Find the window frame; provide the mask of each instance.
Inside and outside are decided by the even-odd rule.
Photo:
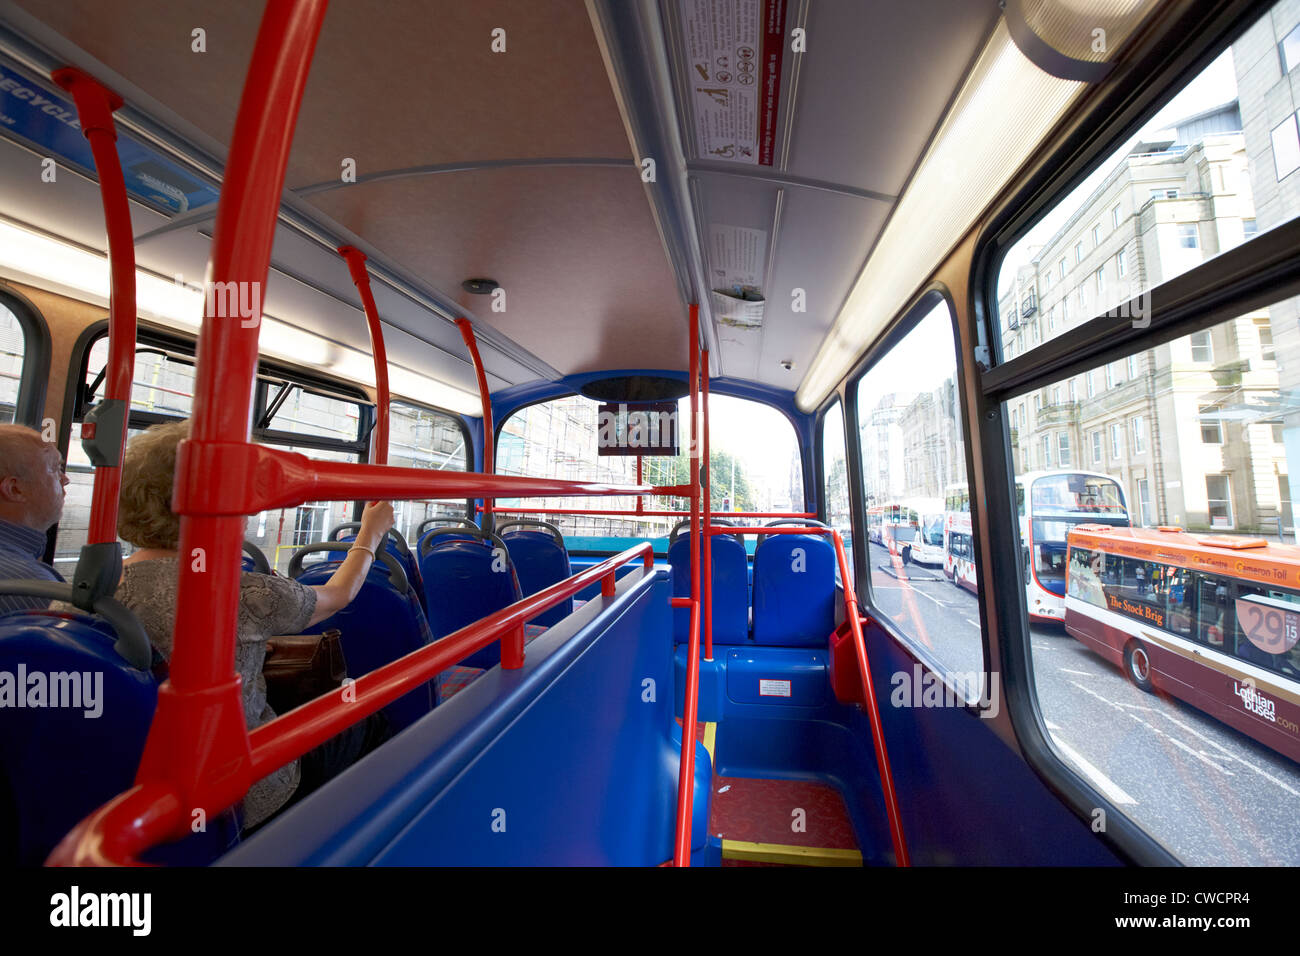
[[[968,397],[983,452],[980,470],[969,474],[973,493],[983,493],[984,513],[972,524],[976,531],[1015,526],[1015,469],[999,410],[1003,404],[1056,380],[1240,317],[1251,308],[1283,299],[1300,287],[1300,222],[1285,223],[1251,240],[1257,253],[1249,258],[1232,249],[1156,286],[1145,301],[1135,296],[1127,305],[1142,305],[1142,322],[1111,314],[1088,318],[1034,352],[1007,359],[986,331],[995,301],[998,274],[1007,251],[1259,19],[1261,6],[1241,0],[1207,10],[1168,15],[1159,28],[1133,47],[1108,80],[1109,89],[1092,92],[1083,108],[1062,121],[1021,171],[1015,183],[991,206],[975,239],[969,275],[963,276],[972,291],[967,327],[969,339],[993,346]],[[1035,692],[1027,607],[1016,589],[1002,587],[988,597],[997,619],[996,662],[1004,674],[1007,718],[1025,759],[1087,826],[1098,806],[1107,812],[1107,828],[1096,838],[1123,860],[1143,865],[1177,865],[1180,861],[1149,832],[1130,818],[1060,753],[1049,738]],[[1010,535],[996,535],[984,545],[989,561],[1020,569],[1019,543]]]
[[[38,308],[22,294],[8,286],[0,286],[0,302],[14,315],[23,335],[23,357],[14,413],[14,422],[39,429],[46,416],[47,395],[51,369],[52,343],[47,321]]]

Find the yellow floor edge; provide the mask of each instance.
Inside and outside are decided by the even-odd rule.
[[[862,867],[862,857],[859,850],[810,847],[722,839],[722,858],[727,859],[809,866],[829,866]]]
[[[716,734],[716,723],[712,722],[706,722],[703,740],[703,744],[710,757],[711,762],[716,770],[716,762],[714,758],[714,753]]]

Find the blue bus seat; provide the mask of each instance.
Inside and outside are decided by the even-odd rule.
[[[503,523],[497,530],[510,555],[511,562],[515,567],[522,594],[527,597],[570,577],[572,573],[568,555],[561,532],[551,523],[529,519],[518,519]],[[554,625],[574,611],[573,598],[567,598],[558,605],[533,619],[532,624],[546,626]]]
[[[401,562],[403,571],[422,607],[424,598],[418,562],[405,539],[397,529],[393,528],[388,533],[385,539],[385,550]],[[327,538],[327,542],[337,541],[346,543],[355,541],[357,532],[360,528],[360,522],[347,522],[337,526],[331,530]]]
[[[466,540],[462,537],[468,530],[435,528],[422,539],[419,558],[425,587],[428,621],[434,640],[440,639],[520,600],[521,592],[509,551],[496,535],[476,529],[472,533],[478,540]],[[457,663],[466,667],[491,668],[500,662],[500,642],[495,642]]]
[[[105,620],[82,611],[17,611],[0,616],[0,672],[9,677],[0,684],[0,856],[12,856],[10,864],[40,866],[59,841],[88,814],[132,786],[156,706],[158,681],[151,669],[132,665],[115,648],[115,629]],[[239,820],[231,810],[210,821],[206,830],[176,843],[154,848],[145,861],[189,865],[207,864],[239,841]]]
[[[390,552],[380,556],[381,560],[373,564],[355,599],[346,607],[307,629],[307,633],[319,633],[331,628],[339,629],[349,677],[359,677],[427,645],[433,639],[427,621],[399,559]],[[337,569],[338,560],[328,560],[303,568],[301,563],[306,555],[318,552],[340,559],[347,553],[347,542],[326,542],[305,547],[294,553],[289,566],[289,575],[305,585],[323,585]],[[435,704],[433,681],[388,704],[384,709],[394,734],[407,727],[429,712]]]
[[[479,527],[468,519],[438,516],[423,520],[418,527],[416,553],[418,562],[418,556],[424,553],[424,543],[430,536],[433,531],[437,530],[439,539],[446,538],[462,540],[479,540]]]
[[[756,644],[800,647],[805,646],[825,647],[835,627],[836,561],[832,544],[826,536],[783,534],[761,538],[754,556],[753,638]],[[772,524],[791,524],[796,522],[783,520]]]
[[[713,643],[718,644],[742,644],[747,642],[749,630],[749,567],[747,550],[739,539],[725,535],[715,535],[711,538]],[[672,568],[672,593],[674,597],[690,597],[690,534],[678,535],[677,531],[690,522],[682,522],[673,530],[668,551],[668,562]],[[689,609],[676,607],[673,611],[673,640],[676,645],[687,640],[689,628]],[[702,624],[700,640],[704,640]],[[701,552],[701,574],[703,566]]]

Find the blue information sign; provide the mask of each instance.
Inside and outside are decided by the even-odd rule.
[[[81,130],[74,105],[67,99],[18,72],[0,64],[0,134],[26,143],[40,151],[90,173],[95,172],[92,151]],[[128,194],[169,213],[185,213],[216,202],[219,192],[174,162],[118,130],[117,144]]]

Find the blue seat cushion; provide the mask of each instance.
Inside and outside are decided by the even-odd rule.
[[[742,644],[748,640],[749,609],[748,556],[743,544],[734,536],[716,535],[711,538],[713,642],[720,644]],[[672,589],[674,597],[690,597],[690,566],[689,535],[682,534],[669,546],[668,560],[672,568]],[[689,609],[676,607],[673,611],[673,634],[675,643],[686,642],[689,629]],[[701,643],[704,638],[702,622],[700,637]],[[703,563],[701,554],[701,574]]]
[[[571,570],[567,550],[549,533],[533,531],[519,531],[504,535],[502,539],[508,550],[516,571],[521,591],[524,596],[535,594],[571,576]],[[533,619],[532,623],[548,626],[555,624],[573,612],[573,598],[568,598],[553,608]]]
[[[429,553],[421,556],[421,571],[424,583],[429,626],[435,641],[520,600],[519,586],[511,565],[493,554],[493,549],[481,541],[452,539],[438,542]],[[500,662],[499,642],[495,642],[458,663],[470,667],[491,668]]]
[[[755,552],[753,634],[756,644],[788,646],[825,646],[835,627],[836,563],[833,547],[825,537],[813,535],[777,535],[766,538]]]

